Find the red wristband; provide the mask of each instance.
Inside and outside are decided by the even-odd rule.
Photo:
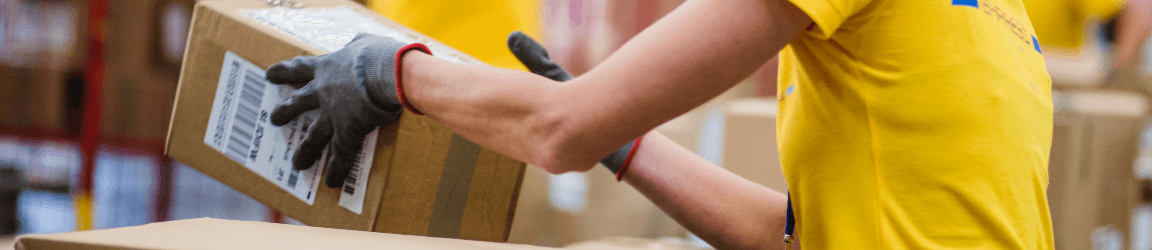
[[[627,171],[633,158],[636,153],[638,148],[639,148],[643,138],[643,136],[637,138],[633,144],[633,146],[630,150],[624,161],[621,165],[616,175],[616,179],[618,182],[621,181],[624,175]]]
[[[432,55],[431,51],[424,45],[420,43],[412,43],[400,48],[396,54],[394,71],[395,73],[397,95],[401,105],[406,109],[411,112],[418,115],[425,115],[411,106],[405,97],[401,83],[402,67],[401,59],[405,53],[411,50],[417,50],[425,53],[429,55]]]

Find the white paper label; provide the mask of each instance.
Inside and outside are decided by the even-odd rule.
[[[365,191],[367,184],[368,175],[371,168],[379,129],[377,128],[367,135],[363,145],[363,149],[359,155],[357,163],[350,171],[341,190],[341,196],[339,201],[339,205],[357,214],[361,214],[365,198]]]
[[[204,141],[205,143],[267,179],[310,205],[313,203],[328,156],[328,148],[313,167],[303,171],[292,170],[292,157],[296,148],[307,134],[307,129],[318,116],[318,110],[306,112],[290,123],[283,126],[274,126],[268,121],[272,108],[289,97],[294,88],[284,85],[274,85],[265,80],[265,71],[228,50],[225,56]],[[359,197],[360,203],[348,202],[346,208],[359,214],[362,210],[366,176],[370,169],[377,133],[375,129],[367,138],[358,164],[342,189],[341,206],[345,205],[345,197]]]

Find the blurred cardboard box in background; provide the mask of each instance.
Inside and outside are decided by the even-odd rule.
[[[1138,138],[1145,125],[1148,102],[1144,94],[1135,92],[1082,90],[1084,91],[1053,92],[1055,110],[1053,137],[1049,171],[1048,197],[1057,248],[1066,249],[1092,249],[1094,243],[1113,241],[1128,242],[1130,229],[1131,215],[1140,204],[1139,183],[1133,171],[1136,158]]]
[[[654,238],[669,237],[683,237],[687,231],[640,193],[624,182],[616,182],[613,174],[603,167],[597,166],[590,171],[583,173],[568,173],[560,175],[552,175],[531,165],[525,176],[509,243],[514,243],[547,246],[564,246],[578,242],[613,237]]]
[[[751,181],[779,192],[786,193],[788,189],[787,184],[782,173],[776,140],[776,121],[777,103],[776,99],[758,98],[748,98],[729,101],[724,104],[725,119],[723,152],[721,166]]]
[[[508,242],[549,246],[560,246],[612,237],[628,237],[653,239],[669,237],[686,237],[688,232],[634,188],[624,182],[616,182],[612,174],[600,165],[585,173],[570,173],[557,176],[531,166],[525,176],[511,236]],[[660,126],[655,129],[684,147],[712,161],[721,161],[723,167],[747,179],[781,192],[786,191],[775,148],[775,100],[762,98],[740,98],[741,89],[733,89],[691,111]]]

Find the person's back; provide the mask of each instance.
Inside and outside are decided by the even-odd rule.
[[[817,249],[1052,249],[1053,240],[1045,193],[1052,124],[1051,85],[1032,26],[1020,0],[790,0],[810,16],[816,25],[792,41],[781,53],[778,135],[779,149],[797,218],[798,237],[803,247]]]

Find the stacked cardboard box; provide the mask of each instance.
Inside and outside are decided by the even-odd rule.
[[[65,82],[69,69],[78,68],[83,54],[77,47],[81,40],[79,34],[79,15],[84,9],[82,3],[67,1],[8,1],[0,4],[0,14],[6,23],[1,29],[3,34],[0,51],[0,127],[32,130],[36,132],[57,131],[64,128]]]
[[[163,16],[171,3],[191,7],[194,1],[182,0],[120,0],[109,2],[107,23],[106,64],[102,102],[101,132],[105,134],[121,138],[125,137],[160,141],[165,138],[168,123],[167,119],[156,119],[170,115],[179,71],[179,62],[173,62],[165,58],[162,51],[165,41],[176,40],[184,40],[183,34],[168,34],[164,29],[163,22],[187,22],[187,20],[165,20],[165,18],[185,18],[190,15]],[[175,11],[192,11],[189,7]],[[177,38],[164,38],[167,34]]]
[[[751,181],[780,192],[787,192],[787,186],[782,173],[776,142],[776,120],[777,104],[775,99],[761,98],[751,98],[733,100],[725,103],[724,140],[721,166]]]
[[[36,68],[6,68],[0,69],[0,78],[5,79],[0,85],[0,111],[3,115],[0,124],[4,127],[11,127],[24,129],[51,130],[64,129],[64,98],[65,72],[61,70],[43,67]]]
[[[1137,140],[1143,127],[1148,103],[1144,95],[1138,93],[1114,91],[1073,91],[1053,93],[1055,112],[1052,147],[1050,162],[1048,195],[1057,247],[1063,249],[1092,249],[1094,241],[1102,241],[1093,237],[1093,232],[1101,228],[1109,228],[1127,235],[1130,221],[1130,215],[1140,202],[1139,184],[1132,170],[1136,157]],[[1127,242],[1119,234],[1121,242]]]
[[[612,174],[600,165],[585,173],[571,173],[566,176],[554,176],[536,167],[530,167],[525,175],[511,236],[508,242],[547,246],[560,246],[612,237],[657,238],[686,236],[687,231],[640,193],[626,183],[616,182]],[[681,146],[707,158],[719,159],[720,155],[719,137],[723,135],[723,127],[716,127],[723,123],[712,118],[722,118],[724,106],[741,93],[739,89],[733,89],[686,113],[659,126],[655,130],[665,135]],[[570,195],[582,205],[575,209],[563,207],[551,199],[567,199]],[[775,124],[771,124],[764,129],[772,130]],[[580,182],[569,186],[570,182]]]
[[[552,175],[538,168],[530,166],[526,174],[509,243],[515,243],[557,247],[585,241],[611,237],[657,238],[666,237],[681,237],[687,231],[627,183],[615,181],[614,176],[605,168],[598,166],[585,173],[569,173],[561,175]]]

